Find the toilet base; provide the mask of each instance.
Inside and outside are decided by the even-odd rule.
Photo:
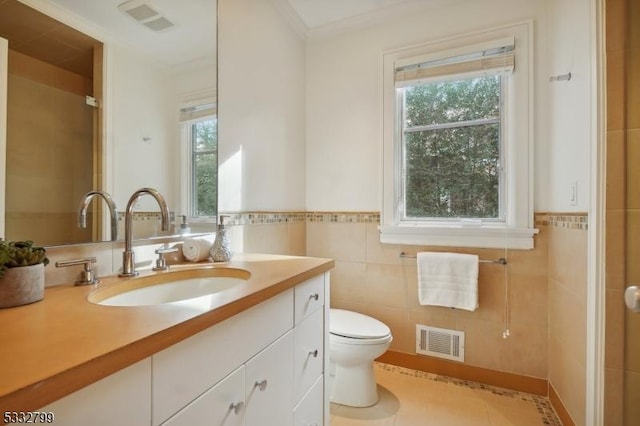
[[[331,402],[343,405],[355,407],[368,407],[376,404],[378,400],[378,394],[372,361],[357,366],[351,365],[346,368],[336,364],[332,363],[330,370],[329,385],[329,398]]]

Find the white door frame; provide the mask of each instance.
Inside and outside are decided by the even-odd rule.
[[[605,35],[605,0],[591,0],[591,66],[591,87],[592,99],[591,103],[590,180],[590,193],[588,243],[587,333],[586,376],[586,425],[591,426],[604,425],[604,401],[605,383],[604,379],[605,337],[605,271],[606,169],[606,74]]]

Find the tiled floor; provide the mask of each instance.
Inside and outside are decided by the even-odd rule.
[[[407,369],[386,364],[374,363],[380,399],[375,406],[367,408],[355,408],[331,404],[331,426],[502,426],[525,426],[544,425],[561,426],[547,398],[480,384]]]

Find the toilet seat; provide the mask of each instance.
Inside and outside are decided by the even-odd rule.
[[[385,344],[391,342],[392,338],[391,334],[383,337],[377,338],[367,339],[357,338],[359,339],[348,337],[342,336],[330,333],[330,343],[337,344],[354,345],[370,345]]]
[[[358,344],[366,344],[385,343],[389,341],[391,337],[391,331],[387,325],[371,317],[355,312],[338,309],[330,309],[330,336],[333,341],[345,343]]]

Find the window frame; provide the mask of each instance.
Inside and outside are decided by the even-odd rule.
[[[499,125],[499,151],[500,155],[498,167],[498,179],[499,183],[498,192],[498,217],[481,219],[493,223],[505,223],[505,175],[502,171],[506,168],[504,162],[505,142],[504,133],[505,127],[504,100],[508,94],[508,89],[502,72],[496,71],[489,73],[480,71],[464,75],[456,75],[433,79],[433,83],[448,81],[456,81],[489,75],[496,75],[500,77],[499,88],[500,116],[496,119],[478,119],[476,124],[466,124],[470,121],[441,123],[415,127],[432,127],[428,130],[439,130],[451,128],[470,127],[481,123],[488,124],[492,121]],[[397,101],[396,106],[397,110],[398,130],[396,137],[400,145],[402,166],[401,177],[401,186],[399,193],[400,222],[410,222],[457,223],[461,222],[463,218],[431,217],[407,217],[406,209],[407,199],[407,141],[407,133],[424,131],[425,129],[408,128],[405,126],[406,120],[406,98],[400,90],[396,90]],[[477,220],[481,218],[469,218],[466,220]]]
[[[194,195],[195,186],[194,181],[194,162],[196,154],[194,150],[194,144],[193,125],[199,122],[213,119],[217,120],[217,112],[191,119],[180,121],[181,171],[181,180],[180,184],[181,188],[181,209],[191,222],[216,223],[218,211],[215,215],[209,216],[198,216],[195,208],[196,202]],[[189,104],[189,106],[211,104],[211,101],[202,101]]]
[[[467,247],[531,249],[533,245],[533,236],[538,232],[533,226],[533,59],[533,22],[527,21],[481,32],[391,51],[383,53],[383,191],[380,230],[381,243]],[[400,98],[395,85],[395,67],[436,59],[462,55],[481,50],[486,46],[506,37],[512,37],[515,42],[515,71],[503,82],[504,90],[501,147],[504,151],[501,171],[503,182],[504,221],[483,221],[476,219],[447,220],[447,218],[410,220],[403,219],[403,142],[398,136],[402,135]]]

